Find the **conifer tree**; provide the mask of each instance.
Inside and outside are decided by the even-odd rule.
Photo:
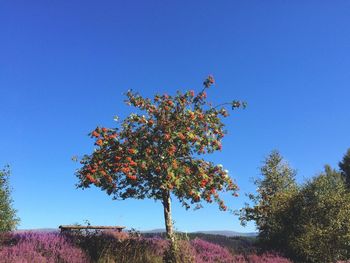
[[[350,150],[349,148],[347,152],[344,156],[343,159],[339,164],[339,165],[341,172],[342,175],[345,180],[345,182],[348,188],[350,188]]]
[[[249,198],[253,202],[253,206],[246,204],[246,207],[242,209],[240,218],[243,225],[244,225],[249,221],[255,221],[259,232],[259,238],[261,245],[269,249],[274,249],[279,250],[287,240],[287,228],[289,216],[285,216],[289,208],[289,202],[292,196],[297,193],[297,185],[295,181],[295,172],[282,157],[277,150],[271,152],[265,160],[261,170],[262,178],[256,179],[255,184],[257,187],[257,195],[251,194],[250,193]]]

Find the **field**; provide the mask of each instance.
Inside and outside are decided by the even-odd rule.
[[[1,243],[0,254],[1,262],[8,263],[19,263],[40,262],[49,263],[62,262],[73,263],[102,262],[111,263],[115,262],[126,263],[152,263],[163,262],[169,244],[161,235],[153,234],[128,233],[124,232],[120,233],[111,232],[99,233],[86,233],[62,234],[55,232],[24,232],[22,233],[10,233],[1,235]],[[185,263],[189,262],[208,263],[212,262],[229,263],[256,263],[260,262],[271,263],[287,263],[291,261],[279,256],[272,254],[257,255],[254,243],[254,238],[238,237],[227,237],[218,235],[200,234],[188,234],[190,235],[178,234],[178,260]]]

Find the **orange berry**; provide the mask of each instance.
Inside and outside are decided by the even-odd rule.
[[[117,133],[115,133],[111,135],[110,134],[109,138],[113,139],[117,137]]]
[[[132,148],[127,150],[129,151],[128,152],[131,154],[135,154],[136,152],[136,150]]]
[[[89,173],[86,177],[86,179],[87,179],[92,183],[96,183],[96,179],[94,179]]]
[[[178,137],[182,140],[185,140],[186,138],[182,133],[178,133]]]
[[[95,131],[93,131],[92,133],[92,137],[93,136],[97,138],[101,135],[97,132]]]

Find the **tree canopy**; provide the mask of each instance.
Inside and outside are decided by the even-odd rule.
[[[132,113],[115,128],[98,127],[90,133],[97,147],[92,154],[84,156],[81,161],[83,167],[76,172],[80,182],[78,186],[85,188],[92,184],[99,187],[117,199],[135,198],[139,199],[148,198],[162,200],[164,191],[169,191],[180,200],[185,207],[189,208],[191,204],[198,203],[202,200],[209,202],[216,201],[222,210],[226,210],[226,207],[218,194],[217,190],[227,190],[236,195],[237,186],[228,175],[228,171],[221,166],[200,158],[203,154],[221,150],[222,146],[221,141],[226,132],[220,118],[230,115],[224,106],[230,105],[232,109],[245,106],[245,104],[237,101],[220,105],[215,107],[206,102],[207,95],[205,91],[215,82],[211,76],[204,83],[204,89],[197,94],[192,90],[181,94],[179,90],[175,96],[166,95],[156,95],[153,100],[145,98],[131,90],[127,92],[127,98],[126,103],[137,108],[140,113]]]
[[[341,172],[342,175],[345,180],[345,181],[349,189],[350,187],[350,150],[349,148],[347,152],[344,156],[343,159],[339,164],[339,165]]]
[[[326,262],[337,262],[350,258],[350,195],[339,172],[327,165],[322,173],[312,179],[303,185],[300,191],[292,201],[292,206],[286,215],[292,218],[292,223],[289,227],[293,230],[289,236],[289,244],[285,247],[285,251],[291,256],[295,258],[297,262],[323,263]]]
[[[259,231],[259,238],[260,242],[263,247],[272,248],[278,250],[284,246],[287,238],[287,227],[289,218],[285,216],[285,211],[289,210],[289,201],[291,197],[297,193],[297,186],[295,180],[296,171],[291,168],[278,151],[274,150],[265,159],[261,169],[261,178],[255,180],[255,184],[257,187],[257,195],[251,194],[250,193],[249,198],[253,202],[253,206],[246,204],[246,207],[241,210],[241,221],[244,226],[249,221],[255,221],[256,224]]]
[[[263,249],[278,251],[298,262],[315,263],[336,262],[350,258],[350,192],[341,173],[327,165],[324,171],[300,186],[296,184],[294,179],[295,171],[288,166],[278,152],[272,152],[265,161],[261,169],[262,178],[256,181],[258,194],[249,196],[253,202],[253,206],[248,205],[242,210],[241,219],[243,224],[251,220],[255,222],[259,231],[259,237],[260,244]]]
[[[105,191],[114,198],[123,200],[129,198],[143,199],[148,198],[162,201],[168,237],[172,237],[172,226],[170,202],[172,196],[177,198],[187,210],[189,207],[201,208],[201,202],[216,202],[221,210],[227,210],[227,206],[219,195],[220,190],[230,192],[233,196],[237,196],[238,187],[223,167],[206,160],[202,156],[222,149],[222,139],[226,133],[222,119],[229,116],[228,107],[232,109],[245,108],[246,103],[238,101],[223,103],[215,106],[208,102],[206,90],[213,86],[214,82],[213,76],[209,76],[204,82],[201,91],[197,93],[193,90],[185,92],[178,91],[175,95],[161,94],[155,95],[153,99],[145,98],[130,89],[126,94],[126,103],[136,108],[136,111],[118,123],[116,128],[97,127],[89,134],[94,139],[96,147],[92,153],[83,157],[80,162],[82,166],[76,173],[79,180],[78,187],[86,188],[93,184]]]

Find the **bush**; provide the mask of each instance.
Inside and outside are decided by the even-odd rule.
[[[212,262],[229,263],[233,261],[233,257],[227,249],[218,245],[199,239],[195,239],[191,241],[191,245],[192,245],[196,252],[196,262],[201,263],[205,263],[206,262],[210,263]]]
[[[169,241],[159,237],[147,238],[135,235],[128,235],[124,232],[120,233],[105,233],[93,233],[85,235],[73,235],[72,237],[77,245],[83,248],[94,262],[105,262],[114,263],[112,262],[125,263],[129,262],[138,263],[163,263],[163,258],[170,245]],[[194,257],[195,252],[188,242],[184,241],[178,241],[178,249],[180,252],[178,255],[178,261],[185,263],[195,262]]]
[[[54,263],[58,262],[67,263],[85,263],[90,261],[84,252],[79,248],[73,245],[70,239],[62,235],[55,233],[40,233],[26,232],[28,233],[15,234],[9,235],[7,240],[3,242],[3,246],[0,250],[0,254],[1,262],[6,263],[29,263],[33,262],[48,263]]]
[[[247,263],[286,263],[292,263],[291,261],[286,258],[285,258],[273,253],[266,253],[259,256],[260,255],[251,255],[247,256]]]
[[[104,233],[73,233],[69,234],[27,232],[19,234],[7,234],[3,236],[3,240],[1,244],[0,254],[1,262],[6,263],[30,263],[34,262],[47,263],[86,263],[90,262],[105,263],[163,263],[163,258],[170,245],[169,241],[159,237],[146,238],[125,233],[110,232]],[[273,254],[265,254],[260,256],[253,254],[247,256],[241,255],[233,256],[226,247],[211,243],[197,238],[191,241],[183,240],[177,240],[177,261],[183,263],[258,263],[262,262],[267,263],[291,263],[286,259]]]

